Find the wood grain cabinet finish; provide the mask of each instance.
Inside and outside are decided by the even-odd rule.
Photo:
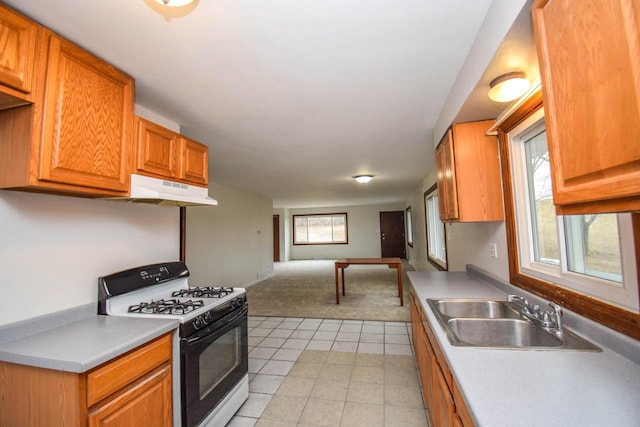
[[[182,137],[182,154],[181,158],[182,162],[180,179],[197,185],[206,186],[208,183],[208,147],[205,145],[189,139]]]
[[[636,0],[609,0],[587,1],[559,0],[536,0],[532,7],[535,36],[540,66],[553,185],[554,200],[558,214],[574,214],[640,210],[640,3]]]
[[[486,133],[495,121],[488,121],[454,124],[444,137],[436,150],[436,164],[440,218],[447,222],[468,222],[499,221],[504,220],[498,147],[496,136],[487,136]]]
[[[49,45],[49,56],[47,71],[43,139],[38,180],[118,192],[128,192],[130,173],[129,153],[132,140],[133,98],[134,84],[132,78],[64,39],[51,35]]]
[[[137,143],[137,172],[146,175],[162,178],[166,178],[174,180],[178,178],[178,173],[180,150],[180,136],[174,132],[161,126],[137,116],[135,116]]]
[[[423,394],[429,418],[429,426],[450,427],[454,426],[473,427],[474,425],[463,398],[437,342],[434,334],[420,304],[419,304],[412,289],[410,295],[410,308],[414,346],[423,390]]]
[[[0,188],[68,194],[87,197],[100,196],[124,196],[129,191],[133,118],[134,81],[131,77],[43,27],[38,26],[33,87],[33,103],[0,110]]]
[[[171,337],[170,333],[155,340],[86,373],[81,374],[0,362],[0,426],[58,426],[62,427],[87,426],[119,426],[148,425],[168,427],[172,425],[172,390]]]
[[[15,105],[15,98],[28,100],[32,99],[27,95],[32,92],[35,73],[36,42],[38,29],[38,25],[32,21],[0,3],[0,93],[0,109]]]
[[[208,147],[141,117],[135,116],[136,128],[136,145],[137,156],[135,173],[206,187],[208,183]]]

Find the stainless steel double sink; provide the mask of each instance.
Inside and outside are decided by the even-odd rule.
[[[601,351],[601,349],[588,341],[565,329],[561,334],[554,333],[528,319],[520,313],[518,304],[507,300],[481,299],[426,299],[451,344],[455,346],[509,349],[566,350],[595,351]]]

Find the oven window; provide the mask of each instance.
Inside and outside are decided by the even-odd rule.
[[[238,326],[223,335],[215,341],[200,354],[199,359],[199,368],[200,400],[204,399],[224,378],[240,365],[242,358],[241,350],[242,348],[242,327]]]

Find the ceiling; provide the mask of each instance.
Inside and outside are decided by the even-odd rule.
[[[179,9],[163,7],[151,0],[4,0],[12,6],[130,74],[136,81],[136,103],[180,125],[182,133],[210,146],[210,182],[249,190],[273,199],[274,207],[311,207],[398,202],[406,200],[433,166],[433,128],[493,0],[197,0],[193,5]],[[461,110],[462,117],[493,118],[497,107],[486,100],[486,83],[480,79],[478,93],[484,92],[480,101]],[[351,178],[358,174],[373,174],[374,180],[363,186]]]

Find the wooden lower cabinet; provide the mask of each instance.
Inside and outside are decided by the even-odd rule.
[[[0,362],[0,426],[57,426],[64,427],[149,425],[167,427],[172,426],[172,395],[171,334],[169,333],[85,373],[73,373],[4,362]]]
[[[450,370],[435,339],[425,315],[412,289],[410,296],[410,304],[413,339],[418,367],[422,384],[423,395],[429,418],[429,425],[436,427],[473,427],[474,425],[457,385],[454,380]]]
[[[172,426],[171,395],[171,366],[167,363],[141,380],[135,385],[101,404],[98,404],[88,417],[90,427],[107,426],[127,426],[140,425],[144,418],[144,425],[163,426]]]

